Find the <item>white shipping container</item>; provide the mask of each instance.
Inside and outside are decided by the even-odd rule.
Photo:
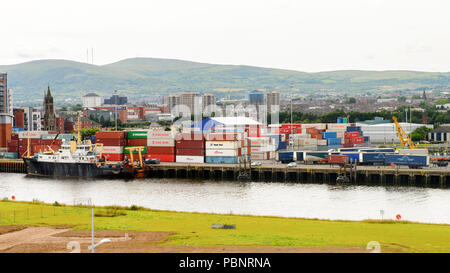
[[[328,145],[327,144],[327,140],[326,139],[322,139],[317,141],[317,145],[324,146]]]
[[[263,147],[269,145],[270,141],[270,138],[266,137],[248,137],[248,141],[247,143],[252,147]]]
[[[310,138],[308,139],[304,139],[303,142],[303,146],[310,146],[310,145],[314,146],[318,144],[318,140],[314,138]]]
[[[319,130],[325,130],[326,128],[326,124],[324,123],[318,123],[314,124],[303,124],[301,125],[302,131],[306,129],[307,128],[315,128]]]
[[[231,149],[227,150],[223,149],[215,150],[208,149],[204,152],[206,152],[206,156],[239,156],[239,150],[237,149]]]
[[[48,134],[48,131],[20,131],[18,135],[19,138],[42,138],[40,137],[44,134]]]
[[[265,147],[250,147],[250,153],[260,153],[269,151],[269,146]]]
[[[206,141],[205,144],[206,149],[236,149],[241,147],[242,141]]]
[[[100,147],[102,146],[97,146],[95,152],[98,153],[103,152],[101,153],[114,154],[122,154],[124,151],[124,147],[122,146],[106,146]]]
[[[267,152],[263,152],[265,153],[252,153],[250,156],[252,161],[253,160],[268,160],[269,158],[269,154],[271,153]]]
[[[174,139],[175,137],[175,132],[171,131],[148,131],[147,136],[148,139]]]
[[[185,163],[204,163],[204,156],[183,156],[177,155],[176,158],[176,162]]]
[[[147,146],[160,147],[174,147],[175,145],[175,140],[173,139],[147,139]]]

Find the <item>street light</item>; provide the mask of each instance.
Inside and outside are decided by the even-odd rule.
[[[94,253],[94,249],[98,246],[102,244],[111,242],[112,241],[108,238],[104,238],[106,239],[102,239],[99,243],[89,246],[88,249],[91,250],[91,253]]]

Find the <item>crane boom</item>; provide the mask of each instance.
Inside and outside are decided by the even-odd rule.
[[[417,148],[409,137],[405,132],[398,122],[397,118],[394,115],[392,118],[395,124],[395,125],[397,132],[398,137],[399,137],[402,148],[416,149]]]

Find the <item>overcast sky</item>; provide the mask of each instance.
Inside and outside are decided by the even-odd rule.
[[[221,64],[240,64],[297,70],[310,72],[349,69],[382,70],[402,69],[425,71],[450,71],[450,1],[444,0],[270,0],[165,0],[158,1],[112,0],[105,1],[95,0],[60,1],[47,0],[31,1],[2,1],[0,12],[1,37],[0,44],[0,64],[11,64],[40,59],[66,59],[83,62],[87,62],[86,49],[94,48],[94,64],[101,65],[132,57],[151,57],[180,59]]]

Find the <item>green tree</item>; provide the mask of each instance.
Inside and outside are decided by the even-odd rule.
[[[433,129],[428,128],[424,126],[417,128],[416,130],[411,133],[411,140],[414,141],[418,141],[425,140],[428,134],[428,132],[432,130]]]

